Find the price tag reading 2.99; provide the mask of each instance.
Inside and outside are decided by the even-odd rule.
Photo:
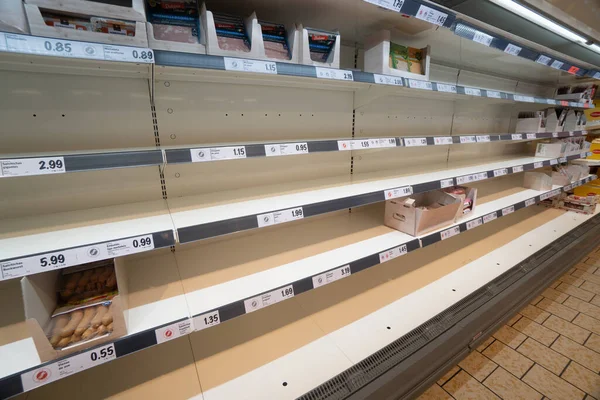
[[[31,175],[40,175],[60,173],[66,172],[64,158],[62,157],[46,157],[42,158],[32,158],[12,159],[0,160],[0,177],[24,176]]]

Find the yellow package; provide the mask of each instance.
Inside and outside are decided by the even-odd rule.
[[[597,185],[589,183],[588,184],[577,187],[572,190],[574,190],[574,194],[578,196],[588,196],[593,195],[600,196],[600,185]]]

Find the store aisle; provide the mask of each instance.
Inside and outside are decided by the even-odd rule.
[[[487,340],[424,393],[418,400],[447,399],[467,400],[500,399],[510,400],[517,399],[587,400],[600,399],[600,246],[555,282]]]

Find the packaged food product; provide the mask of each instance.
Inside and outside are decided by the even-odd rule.
[[[327,62],[328,59],[337,39],[337,33],[323,31],[307,28],[308,39],[309,43],[309,48],[311,60],[319,62]]]
[[[287,35],[285,27],[282,25],[260,21],[261,28],[264,46],[265,48],[265,55],[270,58],[285,60],[290,60],[291,58],[287,42]]]
[[[185,15],[198,18],[198,4],[197,0],[147,0],[148,10],[150,14],[160,14],[162,13],[174,15]]]
[[[251,46],[246,30],[244,22],[240,17],[214,13],[213,15],[219,47],[223,50],[246,52],[250,52]]]
[[[92,17],[90,20],[94,31],[109,34],[115,34],[127,36],[135,36],[135,22],[122,20],[105,18],[97,17]]]
[[[91,29],[91,25],[90,20],[82,17],[77,17],[50,13],[42,12],[42,16],[46,25],[60,28],[77,30],[90,31]]]
[[[87,305],[82,308],[71,311],[64,312],[53,317],[48,328],[47,336],[53,348],[57,350],[62,350],[69,347],[75,343],[80,344],[95,338],[99,338],[112,332],[112,312],[110,308],[111,302],[107,301],[99,304],[91,305]]]
[[[198,43],[199,41],[198,34],[196,29],[188,26],[180,26],[161,24],[153,24],[154,34],[154,39],[161,40],[185,43]]]
[[[399,70],[424,75],[424,70],[422,63],[423,54],[422,50],[390,42],[389,67]]]

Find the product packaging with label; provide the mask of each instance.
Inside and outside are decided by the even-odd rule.
[[[241,17],[224,14],[213,13],[214,21],[219,47],[222,50],[244,52],[250,52],[251,48],[251,44],[246,31],[246,27],[244,22]]]
[[[328,61],[337,39],[338,34],[334,32],[328,32],[309,28],[305,28],[307,29],[309,45],[310,57],[312,61],[324,63]]]

